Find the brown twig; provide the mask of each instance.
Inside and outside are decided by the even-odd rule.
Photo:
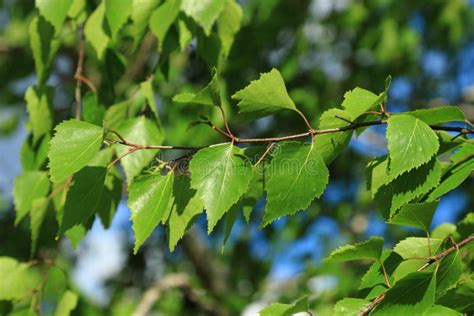
[[[84,51],[85,41],[83,29],[83,25],[78,25],[79,45],[79,53],[76,71],[74,77],[76,78],[75,99],[75,118],[80,120],[81,116],[81,106],[82,108],[81,90],[82,80],[78,79],[78,78],[82,77],[83,66],[84,60]]]

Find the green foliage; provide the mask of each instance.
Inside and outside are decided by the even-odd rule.
[[[319,21],[302,1],[174,0],[92,1],[78,0],[37,0],[34,7],[13,11],[10,17],[15,22],[19,13],[29,24],[28,36],[14,34],[6,28],[0,42],[29,43],[31,64],[36,70],[36,82],[25,90],[28,135],[21,150],[22,173],[15,178],[13,189],[16,230],[31,231],[31,247],[7,258],[11,250],[0,248],[0,313],[27,314],[46,305],[57,315],[70,315],[78,306],[78,312],[93,315],[107,312],[131,314],[138,302],[128,298],[128,289],[119,287],[142,278],[137,272],[135,259],[129,259],[132,278],[112,281],[114,307],[98,311],[88,310],[88,303],[68,288],[70,282],[65,274],[52,298],[45,296],[56,281],[54,269],[69,270],[60,250],[49,246],[66,237],[75,248],[98,217],[105,228],[110,227],[121,198],[127,198],[135,240],[134,258],[149,257],[148,249],[138,251],[152,234],[159,225],[166,225],[169,250],[174,250],[202,212],[206,213],[208,234],[217,230],[225,245],[242,212],[249,226],[238,230],[246,238],[233,245],[235,251],[221,255],[218,261],[233,262],[229,272],[235,294],[221,289],[212,279],[221,277],[211,269],[215,261],[188,237],[177,255],[190,257],[195,277],[169,292],[158,283],[160,301],[155,304],[165,314],[187,315],[202,307],[203,313],[230,314],[262,288],[262,267],[244,252],[256,226],[276,243],[301,236],[309,225],[291,217],[282,231],[271,223],[282,217],[306,210],[304,222],[319,213],[337,218],[345,226],[357,226],[356,219],[367,210],[377,208],[389,224],[422,229],[424,238],[411,231],[387,239],[375,235],[364,241],[339,247],[325,259],[325,263],[344,263],[346,270],[321,264],[314,268],[320,273],[340,276],[337,290],[318,293],[317,301],[305,297],[292,304],[273,303],[260,311],[260,315],[292,315],[315,307],[328,314],[319,301],[335,302],[333,315],[402,315],[456,315],[474,312],[473,255],[464,249],[473,247],[474,215],[469,213],[461,222],[430,229],[440,198],[463,185],[470,189],[474,162],[473,128],[460,106],[442,106],[390,114],[391,100],[388,93],[391,77],[386,78],[384,91],[379,94],[357,87],[346,92],[341,107],[332,107],[348,87],[383,85],[383,78],[366,67],[369,74],[356,75],[354,80],[324,79],[324,67],[308,67],[301,57],[318,49],[324,57],[324,41],[308,41],[310,27],[317,25],[327,34],[358,38],[358,44],[349,48],[361,56],[369,45],[371,63],[387,66],[381,73],[405,67],[418,52],[420,35],[404,25],[397,2],[380,4],[349,4],[347,10],[336,10]],[[334,207],[319,199],[329,184],[329,169],[336,180],[343,174],[351,181],[361,173],[353,159],[353,151],[344,151],[353,138],[374,125],[386,125],[387,156],[373,157],[366,167],[367,193],[360,193],[362,207],[355,201]],[[428,15],[439,15],[438,27],[452,39],[459,37],[459,22],[465,8],[460,0],[444,4],[436,3]],[[78,67],[65,79],[57,55]],[[326,18],[351,29],[350,35],[339,29],[326,28]],[[341,233],[345,241],[360,240],[361,233],[354,228],[350,234]],[[6,64],[3,70],[17,82],[15,67]],[[265,117],[270,128],[246,120]],[[165,273],[189,269],[187,262],[174,269],[164,268]],[[274,21],[288,21],[289,37],[281,27]],[[244,263],[252,269],[245,278],[240,278]],[[363,57],[352,60],[349,72],[363,61]],[[0,238],[17,238],[7,228]],[[408,11],[426,13],[412,3]],[[6,93],[4,104],[11,104],[15,98]],[[393,11],[394,16],[381,20],[379,16]],[[32,259],[27,263],[19,262],[29,254]],[[348,297],[348,293],[355,293],[358,284],[357,298]],[[365,274],[361,274],[366,263],[371,263]],[[379,28],[363,28],[376,22]],[[133,283],[134,292],[144,286]],[[260,78],[245,85],[260,72]],[[309,122],[319,122],[316,130]]]

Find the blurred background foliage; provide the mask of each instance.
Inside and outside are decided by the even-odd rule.
[[[163,61],[157,52],[155,38],[146,33],[140,47],[135,51],[130,29],[125,28],[106,51],[105,63],[98,61],[92,47],[86,47],[85,73],[98,88],[101,103],[106,107],[132,98],[139,83],[153,73],[157,104],[166,133],[166,144],[198,146],[223,140],[206,125],[189,126],[200,114],[221,125],[219,113],[209,109],[182,105],[171,101],[172,96],[183,91],[195,91],[209,82],[212,64],[220,67],[228,96],[273,67],[278,68],[284,77],[291,96],[316,127],[320,115],[329,107],[339,106],[345,91],[360,86],[377,93],[383,90],[387,74],[393,77],[387,109],[392,112],[449,104],[459,105],[470,119],[474,119],[474,1],[462,0],[401,1],[391,0],[241,0],[244,13],[242,26],[226,63],[217,58],[218,42],[211,38],[198,38],[182,49],[176,49],[178,32],[173,28],[164,49],[172,49],[169,60]],[[178,272],[188,274],[192,287],[165,291],[152,310],[158,315],[252,315],[272,301],[291,302],[305,294],[310,298],[312,310],[321,315],[331,314],[333,303],[342,297],[355,294],[362,275],[368,267],[365,263],[347,263],[348,269],[322,263],[321,259],[336,246],[361,240],[373,235],[382,235],[390,245],[408,234],[419,233],[385,225],[365,189],[364,167],[371,158],[385,153],[384,126],[368,130],[352,141],[350,146],[330,167],[331,181],[323,197],[312,204],[307,211],[277,221],[263,230],[259,229],[264,200],[257,203],[248,225],[240,214],[226,244],[222,246],[225,224],[221,223],[217,232],[206,237],[206,219],[202,217],[173,253],[168,251],[164,229],[158,229],[137,255],[131,255],[132,234],[126,200],[120,204],[110,229],[105,231],[97,220],[83,240],[54,240],[57,229],[53,215],[48,218],[40,236],[39,253],[42,258],[56,257],[63,270],[52,268],[41,308],[46,315],[55,309],[60,294],[67,284],[81,293],[76,315],[129,315],[151,286],[166,275]],[[25,221],[15,228],[11,192],[13,178],[20,172],[19,151],[26,137],[25,124],[27,120],[24,98],[25,89],[36,81],[27,30],[35,11],[33,1],[0,0],[0,256],[10,256],[22,261],[29,261],[29,223]],[[69,117],[72,112],[75,83],[74,74],[78,51],[77,35],[66,24],[61,37],[61,48],[55,60],[48,84],[54,87],[54,108],[59,119]],[[285,113],[251,122],[237,115],[235,104],[229,97],[225,106],[233,131],[240,136],[278,136],[306,130],[297,115]],[[444,197],[436,213],[433,225],[456,222],[474,206],[474,183],[471,178],[460,188]],[[0,302],[0,315],[12,307]],[[88,9],[94,9],[96,1],[87,0]]]

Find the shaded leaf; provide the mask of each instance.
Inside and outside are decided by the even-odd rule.
[[[161,0],[132,0],[132,11],[131,15],[132,23],[132,33],[134,41],[134,45],[135,49],[141,42],[144,35],[148,28],[150,18],[153,13],[155,9],[159,4]]]
[[[357,316],[361,314],[364,310],[366,306],[370,304],[370,301],[364,300],[365,299],[351,298],[344,298],[336,303],[334,307],[334,312],[333,316]]]
[[[456,121],[465,122],[466,120],[464,113],[460,109],[459,107],[455,106],[442,106],[429,109],[421,109],[413,111],[407,112],[409,115],[419,119],[429,125],[435,125],[448,122],[452,122]]]
[[[225,0],[224,8],[219,17],[217,21],[218,34],[222,44],[222,54],[226,57],[229,53],[233,43],[235,34],[239,31],[242,18],[243,14],[242,9],[238,3],[234,0]]]
[[[33,143],[34,145],[39,141],[41,137],[48,134],[52,130],[53,122],[53,114],[52,110],[53,106],[53,90],[49,87],[40,88],[38,87],[29,87],[25,94],[25,99],[29,116],[29,120],[27,124],[29,130],[31,130],[33,135]]]
[[[184,235],[186,231],[191,225],[196,216],[202,213],[204,208],[204,202],[197,194],[196,190],[192,189],[190,183],[190,179],[185,176],[178,176],[174,179],[171,204],[171,210],[167,225],[168,227],[168,242],[170,250],[173,251],[177,243]]]
[[[193,103],[202,105],[215,106],[221,106],[219,87],[219,81],[217,71],[215,71],[210,82],[207,86],[195,94],[193,93],[187,93],[187,92],[179,94],[173,97],[173,102],[184,103]]]
[[[372,315],[417,315],[421,315],[429,309],[433,305],[435,301],[436,279],[436,275],[428,271],[421,271],[412,273],[400,280],[386,292],[385,298],[381,302],[373,311]]]
[[[59,34],[62,26],[67,16],[68,11],[73,1],[71,0],[36,0],[35,4],[38,9],[40,13],[47,21],[53,25],[57,34]]]
[[[105,0],[105,15],[107,19],[108,25],[109,25],[112,36],[114,39],[119,31],[127,21],[130,15],[132,8],[132,1],[126,0]]]
[[[101,205],[101,199],[104,192],[104,182],[106,177],[107,169],[103,167],[93,167],[87,166],[74,175],[72,179],[73,184],[68,191],[60,225],[60,235],[74,226],[80,224],[84,224],[96,213],[97,213]]]
[[[36,199],[32,202],[30,213],[31,222],[30,220],[31,238],[31,244],[30,253],[32,258],[36,250],[37,244],[40,232],[41,227],[47,211],[48,209],[50,200],[44,196],[40,198]]]

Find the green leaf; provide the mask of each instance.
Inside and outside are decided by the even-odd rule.
[[[173,24],[177,18],[180,11],[181,0],[168,0],[159,6],[153,13],[150,18],[150,28],[158,40],[159,45],[159,49],[162,50],[163,46],[164,40],[169,29]]]
[[[224,8],[225,0],[182,0],[181,6],[181,10],[184,12],[203,28],[206,35],[209,36],[211,32],[211,28],[221,13]]]
[[[243,14],[242,9],[238,3],[234,0],[225,0],[224,8],[217,21],[218,34],[221,41],[222,46],[221,50],[223,55],[226,57],[229,55],[234,39],[236,33],[239,31],[242,19]]]
[[[435,157],[430,162],[408,172],[391,181],[389,175],[380,173],[386,166],[386,161],[377,167],[378,170],[374,170],[378,175],[371,178],[374,180],[388,183],[380,187],[376,192],[375,197],[375,201],[378,207],[387,220],[391,217],[404,205],[411,202],[415,199],[428,192],[439,184],[441,176],[441,166]]]
[[[248,86],[241,90],[236,92],[231,98],[234,99],[239,100],[238,106],[240,109],[240,113],[246,113],[251,114],[256,117],[260,117],[270,115],[285,109],[289,110],[298,111],[295,104],[289,96],[283,79],[280,73],[277,69],[273,69],[269,72],[261,74],[260,78],[251,82]]]
[[[137,143],[141,145],[160,145],[164,139],[162,131],[158,128],[157,124],[143,116],[141,116],[123,122],[116,130],[128,141],[133,143]],[[155,157],[158,150],[139,150],[121,159],[120,161],[123,167],[127,178],[127,182],[131,183],[134,177],[138,175],[153,159]],[[120,145],[114,145],[118,156],[122,156],[129,150],[128,146]]]
[[[62,26],[67,16],[68,11],[72,3],[72,0],[36,0],[35,4],[38,9],[40,13],[47,21],[53,25],[56,31],[56,34],[59,34]]]
[[[146,100],[148,106],[151,111],[154,115],[157,120],[159,125],[159,118],[157,110],[157,106],[155,100],[155,96],[153,90],[153,78],[150,78],[140,84],[141,91]]]
[[[422,229],[426,232],[428,232],[434,213],[438,205],[439,201],[432,201],[434,202],[418,203],[408,204],[402,207],[399,212],[392,217],[389,222],[390,224],[394,224],[413,227]]]
[[[437,199],[448,192],[456,188],[464,182],[471,174],[474,170],[474,146],[471,144],[466,144],[466,146],[462,146],[451,159],[453,162],[447,169],[444,173],[441,179],[441,183],[429,194],[428,200],[431,201]],[[465,155],[464,149],[469,147],[473,148],[470,154]]]
[[[14,259],[9,257],[0,257],[0,278],[3,282],[0,282],[0,300],[14,300],[25,299],[25,296],[29,296],[33,288],[35,288],[39,283],[39,279],[33,272],[28,269],[29,265],[25,263],[20,263]]]
[[[369,300],[373,299],[383,292],[387,290],[388,286],[386,283],[384,272],[384,268],[387,275],[389,276],[389,280],[390,284],[394,284],[393,279],[391,276],[396,269],[403,260],[401,256],[394,252],[390,250],[385,250],[382,254],[381,259],[374,262],[369,269],[362,278],[361,283],[359,287],[359,296]],[[383,269],[381,263],[382,260],[384,267]]]
[[[182,238],[193,222],[196,217],[203,212],[204,206],[204,202],[191,187],[189,178],[185,176],[177,176],[174,181],[171,202],[171,209],[168,221],[168,242],[170,250],[173,251],[178,241]]]
[[[391,177],[395,178],[403,173],[411,170],[429,162],[439,149],[439,143],[435,132],[425,123],[418,119],[408,115],[394,115],[388,119],[387,136],[388,145],[390,160],[389,168]]]
[[[344,101],[342,102],[342,106],[349,114],[354,120],[364,113],[372,109],[382,102],[379,96],[367,90],[362,88],[357,87],[349,91],[344,94]]]
[[[462,255],[459,250],[457,250],[452,252],[446,256],[442,259],[436,272],[437,276],[437,286],[436,284],[437,297],[441,296],[444,292],[451,288],[455,286],[459,280],[462,274],[463,270]]]
[[[181,51],[185,51],[185,50],[189,43],[192,39],[193,35],[190,27],[185,20],[181,19],[178,20],[179,39],[179,43]]]
[[[33,201],[39,198],[46,196],[49,192],[50,184],[46,173],[41,171],[27,171],[15,178],[13,188],[13,198],[15,206],[16,214],[15,224],[17,225],[31,209]]]
[[[314,142],[315,150],[320,153],[325,163],[329,164],[337,157],[340,152],[348,146],[353,133],[352,131],[346,131],[337,133],[317,135]],[[351,115],[343,110],[334,108],[324,112],[321,117],[319,127],[321,129],[328,129],[346,126],[349,124],[336,117],[337,116],[344,118],[349,121],[353,121]]]
[[[323,160],[314,145],[295,142],[283,142],[285,143],[276,144],[272,156],[272,160],[267,170],[267,175],[268,179],[266,184],[267,200],[264,219],[262,225],[266,225],[279,217],[286,215],[290,215],[300,210],[307,208],[313,200],[322,194],[328,182],[329,173]]]
[[[110,41],[110,37],[106,32],[103,27],[104,26],[106,10],[105,3],[101,2],[94,12],[90,16],[87,20],[84,27],[84,34],[87,41],[91,44],[95,51],[99,60],[103,59],[105,51]]]
[[[127,21],[130,15],[132,8],[132,1],[126,0],[105,0],[105,13],[112,37],[115,38],[119,31]]]
[[[72,119],[63,122],[55,127],[55,134],[50,143],[50,148],[48,153],[51,182],[61,182],[74,173],[78,171],[88,164],[91,159],[96,155],[99,150],[103,140],[103,129],[95,125],[85,122]]]
[[[259,166],[254,167],[254,170],[252,179],[245,194],[241,197],[241,204],[243,209],[243,213],[246,220],[248,223],[250,220],[250,216],[253,209],[256,204],[262,197],[264,193],[264,182],[265,184],[264,167],[261,165],[257,165]]]
[[[336,303],[334,307],[334,312],[333,316],[357,316],[361,314],[364,310],[369,303],[371,302],[363,299],[353,298],[344,298]]]
[[[207,86],[195,94],[193,93],[182,93],[177,95],[173,97],[173,102],[184,103],[193,103],[202,105],[215,106],[220,106],[221,104],[219,88],[219,81],[217,71],[214,70],[214,73],[210,82]]]
[[[52,111],[53,105],[53,90],[49,87],[40,88],[38,87],[29,87],[25,94],[25,99],[29,116],[29,122],[27,123],[28,129],[32,131],[33,137],[33,146],[37,143],[41,137],[47,134],[52,130],[53,122],[53,115]]]
[[[134,251],[135,255],[140,247],[151,234],[157,225],[163,220],[163,216],[169,207],[172,193],[174,177],[172,171],[165,176],[158,174],[146,175],[136,178],[129,188],[129,199],[128,204],[131,210],[131,217],[133,224],[133,229],[135,233],[135,242]]]
[[[75,19],[77,23],[81,23],[87,18],[85,10],[86,8],[86,1],[88,0],[72,0],[72,3],[67,13],[68,17]]]
[[[104,182],[106,177],[107,169],[103,167],[91,167],[87,166],[74,175],[72,179],[73,183],[68,191],[64,208],[60,229],[60,234],[62,234],[77,224],[85,224],[99,209],[102,203],[100,203],[104,190]]]
[[[136,48],[142,41],[144,35],[148,28],[149,20],[155,9],[159,4],[161,0],[132,0],[132,11],[131,15],[132,21],[132,33],[134,41],[134,47]]]
[[[243,155],[243,150],[230,144],[225,144],[209,147],[201,150],[193,156],[189,166],[192,175],[191,180],[191,187],[197,190],[198,195],[204,200],[208,222],[208,232],[211,232],[219,220],[239,199],[246,191],[252,178],[252,169]]]
[[[113,105],[108,108],[105,114],[104,121],[104,127],[113,129],[115,128],[129,117],[129,106],[128,102],[124,101]]]
[[[438,305],[434,305],[426,311],[424,315],[427,316],[462,316],[462,314],[461,313],[457,311],[444,306]]]
[[[474,308],[474,300],[472,299],[474,296],[474,280],[471,274],[471,278],[467,280],[460,281],[456,287],[450,290],[437,301],[437,305],[438,304],[454,309],[461,312],[471,312]]]
[[[435,125],[448,122],[460,121],[461,122],[467,122],[464,114],[459,107],[455,106],[440,106],[442,107],[437,107],[429,109],[422,109],[409,112],[406,113],[424,122],[429,125]]]
[[[470,236],[474,231],[474,213],[472,212],[466,215],[463,219],[463,220],[458,223],[457,228],[461,238],[466,238]]]
[[[427,258],[436,253],[437,249],[442,245],[443,240],[440,239],[415,237],[409,237],[399,242],[394,248],[394,251],[398,254],[405,259],[416,258]],[[431,246],[431,255],[429,250]]]
[[[35,16],[29,27],[29,33],[30,45],[35,63],[35,68],[39,86],[44,84],[49,76],[51,69],[51,65],[59,47],[60,43],[58,39],[54,38],[54,28],[41,16]]]
[[[308,301],[307,297],[303,297],[297,301],[293,304],[289,304],[275,303],[268,306],[261,310],[259,313],[260,316],[289,316],[293,315],[297,313],[304,312],[308,311]]]
[[[87,232],[86,228],[83,224],[78,224],[69,229],[65,232],[65,235],[70,241],[73,249],[77,249],[77,248],[79,244],[85,236]]]
[[[323,260],[328,263],[337,262],[341,262],[357,260],[368,259],[373,259],[377,260],[381,257],[383,249],[383,237],[372,237],[367,240],[363,242],[350,245],[346,245],[339,248],[331,252],[332,253]]]
[[[87,122],[102,127],[106,111],[105,107],[101,104],[99,102],[97,95],[93,93],[89,92],[83,96],[82,103],[82,115],[83,119]]]
[[[429,271],[413,272],[399,281],[387,291],[385,297],[377,307],[373,311],[371,315],[377,316],[388,315],[421,315],[429,309],[435,302],[436,279],[436,275]]]
[[[36,145],[32,145],[33,138],[32,136],[25,138],[24,143],[22,144],[20,156],[21,161],[22,169],[26,171],[32,171],[41,169],[45,165],[47,157],[47,153],[49,148],[49,144],[51,137],[48,135],[43,136]]]
[[[69,316],[74,309],[76,308],[78,300],[78,298],[77,294],[69,290],[65,291],[59,302],[55,312],[55,316]]]
[[[32,258],[36,251],[37,243],[43,221],[47,212],[50,200],[44,196],[40,198],[36,199],[32,202],[30,213],[31,222],[30,220],[31,238],[31,248],[30,252]]]

